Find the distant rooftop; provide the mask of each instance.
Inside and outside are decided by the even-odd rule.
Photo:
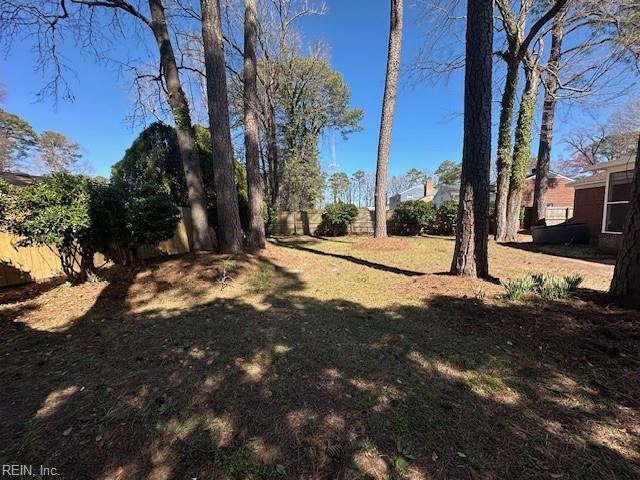
[[[31,175],[26,173],[18,172],[10,172],[0,172],[0,178],[13,185],[20,186],[24,186],[32,184],[40,181],[44,179],[44,176]]]

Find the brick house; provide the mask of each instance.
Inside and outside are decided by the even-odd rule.
[[[599,250],[614,253],[621,247],[622,233],[630,199],[635,163],[626,159],[600,163],[586,168],[585,171],[592,172],[592,175],[576,180],[570,185],[575,191],[573,223],[587,223],[592,236],[592,242],[597,243]]]
[[[547,192],[546,196],[547,210],[545,217],[547,225],[552,225],[562,223],[572,217],[574,205],[574,189],[570,186],[574,181],[573,179],[556,172],[550,170],[547,182]],[[521,204],[524,209],[524,228],[530,228],[533,214],[535,179],[535,171],[534,169],[526,179]]]

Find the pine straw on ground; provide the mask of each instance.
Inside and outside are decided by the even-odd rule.
[[[258,256],[244,256],[231,263],[214,254],[191,255],[150,262],[132,271],[118,267],[101,273],[103,281],[72,287],[50,284],[1,292],[0,397],[0,461],[51,466],[70,479],[277,478],[415,478],[592,478],[631,479],[640,477],[640,314],[609,307],[603,294],[612,268],[599,258],[580,261],[581,250],[571,246],[571,260],[522,248],[491,245],[492,274],[503,279],[533,270],[558,275],[577,272],[585,276],[585,287],[576,298],[555,302],[507,302],[495,282],[471,281],[446,275],[453,245],[447,238],[393,238],[385,242],[394,248],[372,249],[372,241],[360,238],[325,240],[306,238],[279,239]]]

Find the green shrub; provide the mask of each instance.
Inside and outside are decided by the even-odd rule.
[[[433,230],[430,232],[438,235],[453,235],[458,215],[458,203],[453,201],[444,201],[439,207],[436,212],[435,219],[435,224]]]
[[[93,267],[93,255],[98,250],[100,234],[93,228],[91,214],[91,202],[94,184],[89,178],[62,173],[57,173],[40,182],[19,188],[4,188],[2,193],[4,209],[1,221],[2,229],[19,237],[18,246],[40,245],[54,247],[60,259],[63,272],[72,283],[84,282]]]
[[[436,216],[436,210],[435,206],[432,202],[416,201],[406,201],[399,204],[394,210],[392,220],[396,233],[403,235],[418,235],[423,232],[428,228],[434,225]]]
[[[154,245],[172,237],[181,214],[166,190],[155,184],[147,183],[128,184],[121,182],[117,183],[97,186],[93,197],[92,208],[95,229],[101,236],[100,250],[105,251],[110,248],[122,248],[126,253],[128,262],[134,264],[137,260],[137,248],[142,245]]]
[[[321,234],[335,236],[346,235],[348,231],[348,227],[354,222],[358,214],[358,209],[355,205],[339,202],[327,206],[322,216],[323,222],[319,229]]]
[[[265,224],[265,228],[267,228],[274,224],[277,220],[278,216],[278,212],[275,206],[271,204],[265,203],[263,205],[263,219]]]

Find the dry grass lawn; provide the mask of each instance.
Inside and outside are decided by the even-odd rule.
[[[562,275],[579,272],[585,279],[582,290],[572,299],[545,303],[540,300],[506,301],[500,284],[446,276],[454,242],[444,238],[392,238],[380,243],[364,236],[326,240],[302,237],[273,240],[262,254],[229,261],[213,254],[191,255],[152,262],[131,271],[115,268],[102,273],[103,281],[75,287],[44,285],[0,291],[0,419],[0,462],[54,466],[64,479],[402,479],[640,479],[640,314],[608,306],[604,293],[612,276],[612,261],[585,247],[555,247],[537,251],[526,244],[490,247],[492,274],[503,280],[529,272]]]

